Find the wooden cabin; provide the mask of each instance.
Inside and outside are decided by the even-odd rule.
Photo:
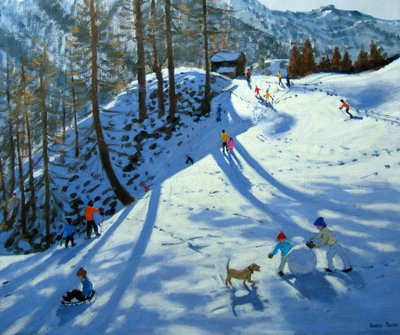
[[[211,70],[218,73],[229,77],[233,79],[233,78],[244,75],[245,72],[246,58],[243,52],[237,51],[220,51],[212,55],[210,59],[211,63]]]

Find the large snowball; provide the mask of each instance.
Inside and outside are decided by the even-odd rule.
[[[316,256],[314,252],[306,247],[302,247],[298,249],[294,249],[289,253],[288,258],[288,264],[289,268],[292,273],[305,274],[312,272],[316,266]]]

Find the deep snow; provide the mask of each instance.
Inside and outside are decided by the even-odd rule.
[[[400,334],[399,254],[400,144],[400,85],[398,79],[400,64],[399,60],[381,70],[357,75],[317,74],[296,82],[290,90],[278,86],[276,77],[254,76],[250,87],[244,79],[234,80],[230,91],[223,92],[213,100],[211,117],[184,130],[185,148],[173,147],[165,160],[154,162],[151,190],[133,205],[123,209],[104,223],[102,238],[79,242],[75,248],[55,248],[40,254],[0,257],[1,334]],[[291,242],[299,246],[316,233],[312,223],[317,216],[324,216],[329,226],[346,250],[355,270],[349,274],[338,272],[326,275],[322,270],[326,264],[325,251],[317,250],[317,270],[310,274],[296,277],[289,274],[282,279],[276,275],[279,257],[269,260],[266,255],[274,248],[276,233],[283,229]],[[81,265],[86,268],[98,294],[94,304],[65,308],[58,303],[63,292],[80,285],[74,273]],[[253,275],[257,287],[246,287],[233,279],[235,290],[226,290],[224,282],[228,257],[233,268],[242,268],[256,261],[261,267],[261,272]],[[219,137],[222,127],[235,138],[235,152],[227,156],[221,153]],[[274,98],[274,109],[267,108],[253,96],[255,83],[264,90],[268,87]],[[339,98],[345,98],[364,119],[345,121],[347,117],[339,109]],[[216,125],[214,113],[219,102],[223,106],[222,123]],[[196,162],[185,168],[182,154],[188,150]],[[123,100],[117,100],[112,106],[123,109]]]

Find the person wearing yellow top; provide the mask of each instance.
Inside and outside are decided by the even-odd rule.
[[[273,99],[271,95],[267,89],[266,92],[264,95],[264,97],[267,103],[270,104],[273,102]]]
[[[279,85],[282,86],[283,86],[282,79],[283,76],[281,71],[279,70],[277,74],[277,76],[279,80]]]
[[[222,146],[223,153],[228,152],[228,149],[227,142],[230,137],[230,135],[229,134],[224,131],[226,130],[222,130],[221,136]]]

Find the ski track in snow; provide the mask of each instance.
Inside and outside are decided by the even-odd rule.
[[[387,68],[358,76],[316,75],[295,82],[291,90],[280,88],[273,78],[254,75],[250,86],[245,80],[234,80],[230,91],[223,92],[213,100],[211,117],[196,124],[200,139],[189,141],[196,164],[182,169],[182,162],[172,160],[162,166],[165,171],[152,181],[151,189],[133,205],[125,208],[103,223],[102,236],[67,249],[58,246],[41,254],[21,256],[0,256],[1,334],[8,334],[301,334],[397,334],[400,330],[398,281],[400,275],[398,237],[400,182],[399,114],[394,108],[399,105],[399,95],[390,94],[394,86],[398,88],[396,74],[400,68],[400,61]],[[311,222],[319,215],[324,216],[330,227],[346,250],[355,270],[348,275],[337,271],[327,275],[322,270],[327,264],[324,250],[316,250],[317,270],[303,277],[289,274],[280,279],[276,274],[279,262],[279,254],[270,261],[266,256],[274,247],[276,233],[283,229],[294,244],[300,245],[317,232]],[[58,303],[65,290],[80,286],[74,274],[80,265],[86,268],[97,292],[94,303],[65,308]],[[226,262],[230,258],[232,268],[242,268],[256,261],[261,267],[261,272],[253,275],[257,286],[243,286],[241,281],[233,279],[234,289],[225,289]],[[357,104],[380,75],[388,82],[381,88],[391,99],[379,98],[386,111]],[[344,122],[338,107],[340,97],[344,97],[365,119],[353,122]],[[273,109],[261,103],[253,95],[254,84],[269,88],[274,100]],[[222,155],[219,138],[222,127],[235,138],[235,150]],[[213,114],[219,102],[224,108],[222,124],[215,124]],[[190,126],[181,137],[189,138],[193,131]],[[376,330],[372,324],[383,324],[382,329]]]

